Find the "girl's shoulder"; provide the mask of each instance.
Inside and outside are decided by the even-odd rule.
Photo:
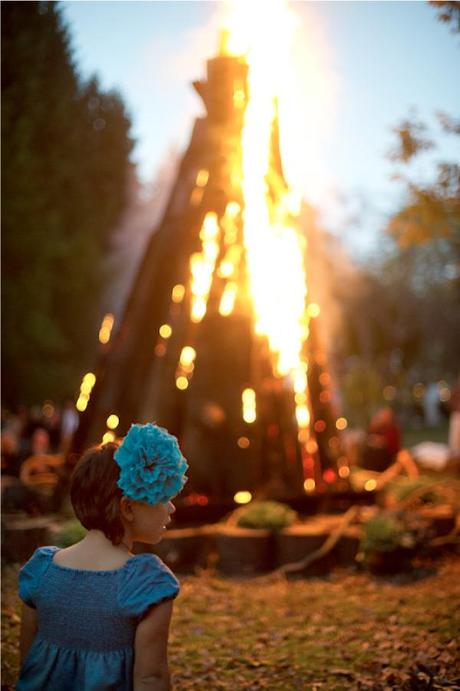
[[[122,570],[122,577],[118,593],[118,602],[124,613],[133,616],[141,616],[153,605],[169,599],[174,599],[178,594],[180,587],[179,581],[168,567],[164,564],[160,558],[153,554],[139,554],[129,559]]]
[[[48,568],[58,547],[54,546],[45,546],[36,549],[31,558],[24,564],[19,573],[19,595],[23,602],[34,609],[36,605],[35,601],[38,589],[41,580]]]

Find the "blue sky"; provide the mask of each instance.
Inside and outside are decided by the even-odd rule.
[[[300,131],[296,175],[304,194],[319,210],[327,226],[336,233],[343,233],[349,245],[361,253],[374,248],[386,216],[398,205],[402,187],[389,179],[394,168],[384,156],[393,143],[391,128],[415,107],[421,118],[435,126],[434,111],[441,110],[453,115],[460,114],[460,90],[457,83],[460,70],[460,37],[451,33],[447,26],[437,21],[435,9],[424,2],[343,2],[295,2],[291,5],[298,16],[297,53],[307,70],[299,72],[299,120],[308,124]],[[222,2],[136,2],[89,1],[75,2],[66,0],[61,3],[70,28],[77,67],[84,78],[96,72],[104,88],[117,88],[124,98],[133,121],[133,135],[138,140],[134,153],[142,179],[147,180],[154,175],[172,147],[184,148],[188,142],[194,118],[201,112],[200,102],[190,85],[191,81],[204,75],[205,59],[215,54]],[[460,147],[453,139],[440,138],[441,148],[417,164],[415,174],[429,178],[433,162],[444,157],[460,159]],[[260,4],[263,19],[263,0],[247,0]]]

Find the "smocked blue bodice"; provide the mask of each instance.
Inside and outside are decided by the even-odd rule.
[[[138,555],[129,559],[124,566],[116,570],[98,571],[81,570],[60,566],[52,560],[58,547],[44,547],[37,550],[21,570],[19,578],[19,595],[24,602],[37,610],[38,632],[23,666],[16,691],[87,691],[130,690],[132,686],[133,648],[135,632],[139,620],[151,605],[176,596],[180,588],[177,579],[157,556],[149,554]]]

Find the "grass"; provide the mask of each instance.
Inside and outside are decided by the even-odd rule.
[[[359,689],[374,691],[460,688],[460,649],[456,640],[460,622],[460,560],[453,555],[436,564],[436,569],[419,569],[414,576],[380,580],[365,573],[350,571],[336,571],[328,579],[287,581],[277,578],[230,580],[206,573],[181,578],[182,590],[175,606],[170,639],[170,661],[175,691],[204,690],[269,689],[273,691],[341,691]],[[17,568],[10,566],[4,570],[2,684],[2,691],[13,689],[18,669],[17,642],[19,627],[19,604],[15,589]]]

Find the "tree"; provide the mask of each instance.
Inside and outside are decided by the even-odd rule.
[[[400,174],[396,177],[405,184],[407,201],[403,208],[391,218],[387,230],[403,247],[416,243],[421,243],[446,238],[456,246],[458,244],[460,229],[460,166],[455,162],[446,161],[436,164],[434,179],[428,183],[418,183],[404,174]],[[422,152],[435,148],[435,143],[427,136],[428,128],[424,123],[416,119],[407,118],[394,128],[397,139],[397,145],[390,153],[390,158],[394,161],[406,165]],[[443,132],[453,136],[460,136],[460,120],[456,120],[439,111],[437,117]]]
[[[431,0],[430,4],[437,8],[438,12],[438,17],[441,21],[449,24],[453,24],[452,31],[455,32],[460,32],[460,2],[439,0]]]
[[[435,164],[431,180],[420,182],[407,172],[410,163],[428,151],[436,149],[436,137],[431,134],[426,124],[412,114],[395,126],[396,144],[389,157],[402,168],[395,177],[404,184],[405,203],[388,221],[387,232],[398,244],[382,264],[382,278],[389,288],[395,284],[400,292],[403,285],[414,297],[413,323],[417,324],[420,339],[417,357],[418,369],[424,372],[426,378],[446,374],[456,377],[458,365],[458,335],[460,327],[460,165],[455,161],[442,161]],[[453,31],[460,31],[460,2],[432,2],[439,9],[439,20],[449,23],[458,22]],[[436,115],[442,134],[452,137],[460,136],[460,120],[438,111]]]
[[[3,339],[2,367],[5,399],[8,404],[37,402],[46,397],[73,395],[82,369],[90,363],[98,317],[98,299],[105,280],[103,261],[111,231],[123,208],[132,142],[129,137],[130,124],[121,98],[115,93],[104,93],[93,78],[87,85],[80,82],[72,58],[69,36],[57,3],[49,2],[2,2],[2,161],[3,195],[2,221],[3,233],[2,273]]]

